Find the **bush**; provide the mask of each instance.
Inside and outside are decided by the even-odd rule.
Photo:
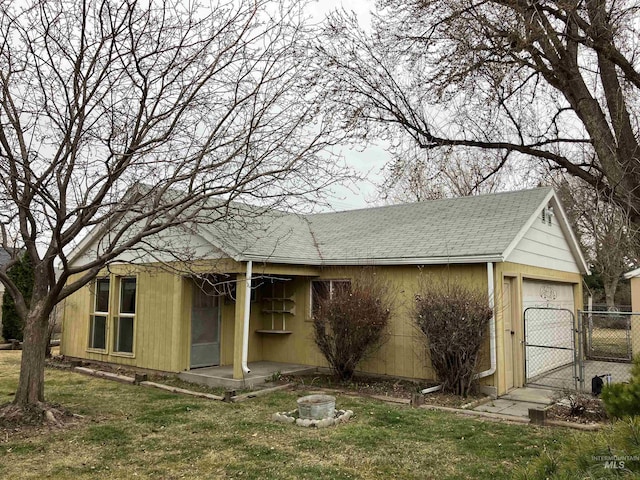
[[[418,327],[425,335],[427,340],[432,366],[442,386],[442,391],[464,396],[475,392],[477,385],[474,374],[479,363],[480,351],[487,334],[488,325],[493,313],[489,305],[489,300],[487,292],[448,282],[424,282],[416,299],[414,318]]]
[[[342,380],[349,380],[360,362],[383,342],[391,313],[392,303],[389,286],[378,279],[374,271],[364,270],[349,283],[339,283],[326,298],[315,299],[314,304],[315,311],[313,320],[314,332],[314,341],[327,360],[334,373]]]
[[[24,322],[17,312],[14,301],[8,291],[5,291],[3,295],[2,312],[2,335],[7,341],[11,339],[23,340],[23,334]],[[7,274],[16,285],[22,294],[28,307],[31,298],[34,279],[34,275],[30,257],[25,253],[22,257],[19,262],[12,266],[9,270]]]
[[[640,415],[640,356],[635,356],[634,363],[631,372],[631,378],[629,383],[616,383],[604,386],[602,393],[602,399],[608,414],[619,419],[625,416],[636,416]]]

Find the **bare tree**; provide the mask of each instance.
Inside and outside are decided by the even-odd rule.
[[[498,172],[493,172],[493,160],[490,156],[470,157],[471,152],[448,149],[435,152],[409,152],[397,154],[383,169],[383,180],[378,186],[378,193],[384,201],[392,203],[413,202],[496,192],[509,186],[520,185],[527,182],[519,181],[505,168]]]
[[[631,223],[629,217],[624,210],[607,199],[603,199],[587,185],[576,178],[561,178],[560,181],[553,182],[565,207],[568,217],[584,251],[593,267],[594,271],[600,275],[604,289],[607,308],[613,310],[616,305],[615,298],[619,283],[623,274],[638,264],[638,254],[640,250],[638,228],[635,224]]]
[[[304,1],[225,0],[206,6],[175,0],[28,1],[0,0],[0,198],[3,205],[0,220],[3,247],[22,246],[31,258],[35,273],[33,293],[28,305],[6,273],[12,262],[0,269],[0,279],[15,300],[19,314],[25,319],[24,344],[19,384],[13,406],[4,410],[15,413],[25,407],[41,407],[44,400],[44,364],[49,316],[57,303],[91,281],[101,269],[130,249],[144,249],[163,232],[226,219],[230,201],[237,200],[265,206],[285,198],[305,196],[340,178],[342,171],[322,150],[336,139],[327,115],[320,116],[315,76],[310,70],[309,29],[301,17]],[[70,262],[68,254],[89,231],[100,246],[82,262]]]
[[[640,157],[638,123],[640,85],[638,23],[639,2],[604,0],[525,1],[521,0],[378,0],[372,34],[360,29],[355,18],[341,12],[330,17],[325,34],[316,50],[326,59],[328,83],[333,86],[333,100],[342,107],[346,125],[362,138],[375,137],[397,138],[400,131],[402,138],[424,150],[469,148],[501,154],[492,169],[498,172],[507,162],[533,160],[576,177],[629,211],[632,221],[640,224]]]

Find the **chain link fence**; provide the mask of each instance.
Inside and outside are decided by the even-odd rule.
[[[632,305],[626,305],[618,304],[613,307],[606,304],[599,303],[595,303],[591,305],[591,309],[586,303],[584,306],[584,311],[601,312],[607,312],[611,311],[616,312],[623,312],[632,313]]]
[[[618,312],[585,311],[580,312],[581,338],[583,353],[579,360],[579,368],[581,380],[581,389],[590,391],[593,383],[598,383],[595,377],[600,377],[604,383],[611,382],[625,382],[629,380],[632,361],[634,356],[640,353],[640,314],[631,312]]]
[[[577,389],[590,392],[593,385],[611,382],[625,382],[629,380],[633,358],[640,353],[640,313],[628,312],[580,311],[577,320],[571,311],[566,309],[546,308],[535,307],[524,310],[525,339],[525,372],[527,384],[562,389]]]

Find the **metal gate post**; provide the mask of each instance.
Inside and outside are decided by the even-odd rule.
[[[577,387],[580,391],[584,391],[585,387],[584,368],[584,324],[583,311],[578,311],[578,346],[576,350],[577,360],[577,371],[578,369]],[[589,315],[589,324],[591,324],[591,315]]]
[[[572,336],[573,340],[573,389],[576,390],[578,389],[578,384],[580,381],[580,370],[579,361],[580,355],[578,351],[580,347],[576,348],[576,342],[579,346],[581,341],[580,334],[580,310],[578,310],[578,318],[574,318],[573,323],[573,332],[574,332]]]

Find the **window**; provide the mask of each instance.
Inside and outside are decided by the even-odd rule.
[[[341,289],[349,289],[351,285],[351,280],[313,280],[311,283],[311,317],[314,317],[322,301],[332,298],[335,293]]]
[[[95,281],[95,287],[93,307],[93,311],[90,318],[89,348],[93,349],[104,350],[106,349],[107,322],[109,309],[110,283],[109,278],[100,278]]]
[[[114,351],[121,353],[133,353],[134,325],[136,309],[136,278],[127,278],[120,279],[119,315],[115,319]]]
[[[541,217],[543,225],[544,224],[548,224],[550,227],[552,224],[552,218],[554,215],[553,208],[550,206],[546,206],[542,211]]]

